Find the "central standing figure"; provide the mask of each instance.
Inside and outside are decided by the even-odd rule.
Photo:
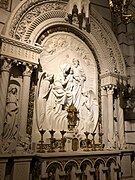
[[[73,94],[73,103],[76,108],[79,109],[79,108],[81,97],[82,92],[84,88],[84,83],[86,80],[86,76],[81,66],[80,65],[79,60],[75,58],[72,60],[73,66],[72,64],[73,76],[73,92],[72,90]]]

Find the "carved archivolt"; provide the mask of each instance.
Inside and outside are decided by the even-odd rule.
[[[62,23],[64,23],[68,26],[71,26],[65,21],[67,0],[56,1],[48,0],[43,1],[39,0],[30,0],[28,1],[22,1],[12,14],[12,15],[8,22],[5,30],[5,34],[13,38],[18,39],[21,41],[25,41],[29,44],[34,39],[38,39],[39,33],[39,32],[42,33],[46,28],[47,27],[52,26],[52,24],[57,22],[61,26]],[[82,39],[85,39],[86,36],[89,42],[89,43],[93,49],[98,58],[100,65],[101,69],[101,73],[105,73],[106,71],[113,72],[115,67],[120,73],[120,74],[125,75],[125,66],[123,58],[118,44],[112,32],[105,22],[104,21],[95,10],[92,9],[91,14],[91,33],[88,33],[83,30],[81,31],[82,35]],[[76,25],[77,22],[73,22],[73,23],[72,27],[80,31]],[[29,37],[32,33],[33,37]],[[52,22],[51,26],[50,22]],[[33,35],[33,31],[35,32]]]

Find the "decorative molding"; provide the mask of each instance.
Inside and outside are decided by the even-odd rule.
[[[28,110],[27,126],[26,132],[28,133],[26,134],[29,134],[31,138],[32,132],[33,118],[34,105],[35,91],[35,87],[33,83],[32,86],[30,89],[29,99]]]
[[[46,12],[53,11],[60,11],[58,10],[64,11],[66,6],[66,5],[65,1],[54,1],[50,0],[50,1],[43,2],[45,1],[38,1],[36,4],[36,0],[34,3],[30,3],[28,4],[29,1],[20,8],[16,13],[14,17],[12,22],[11,27],[9,34],[10,36],[15,38],[19,38],[23,35],[25,34],[27,28],[32,21],[36,18],[42,14]],[[55,13],[53,12],[55,19]],[[48,15],[48,19],[50,18]],[[27,8],[25,7],[28,6]],[[24,9],[23,7],[24,5]],[[30,12],[29,10],[30,8]],[[25,17],[24,15],[25,13]]]
[[[51,18],[62,18],[64,22],[64,18],[66,14],[65,11],[59,10],[57,11],[55,11],[45,12],[33,20],[30,25],[28,29],[27,27],[27,31],[25,32],[25,36],[23,38],[25,42],[28,42],[31,35],[31,34],[36,27],[43,22]]]
[[[42,51],[42,48],[38,47],[35,47],[31,45],[21,42],[18,41],[10,38],[7,38],[3,36],[0,37],[1,39],[1,44],[2,42],[1,49],[1,55],[4,56],[8,57],[15,60],[15,59],[19,60],[23,62],[28,62],[29,60],[29,62],[34,64],[38,64],[38,61],[39,55]]]
[[[100,44],[104,44],[104,53],[105,53],[110,56],[108,57],[107,55],[106,58],[110,60],[110,65],[113,60],[115,66],[114,67],[110,67],[110,69],[117,67],[120,73],[121,74],[125,75],[126,69],[123,57],[117,40],[115,36],[110,28],[104,21],[97,12],[93,9],[92,8],[91,14],[92,12],[91,21],[91,32]],[[96,28],[95,26],[96,24]]]

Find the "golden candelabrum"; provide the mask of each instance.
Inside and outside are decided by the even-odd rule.
[[[60,132],[62,137],[61,138],[61,144],[59,152],[65,152],[65,148],[66,138],[65,139],[64,134],[67,132],[63,130],[61,131]]]
[[[54,144],[56,140],[54,137],[54,135],[55,131],[53,129],[49,131],[50,135],[51,135],[50,142],[50,147],[48,151],[49,152],[55,152],[54,148]]]
[[[73,131],[76,125],[77,125],[77,121],[79,120],[78,115],[79,112],[78,112],[76,107],[75,107],[73,103],[68,107],[67,111],[68,113],[67,117],[68,121],[68,127],[69,131]]]
[[[40,145],[40,149],[37,151],[40,153],[44,153],[45,151],[43,145],[44,147],[44,143],[43,136],[46,131],[47,130],[40,129],[42,130],[39,130],[41,136],[41,140],[39,141]]]

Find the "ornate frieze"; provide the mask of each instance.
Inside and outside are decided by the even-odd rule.
[[[1,55],[8,57],[12,58],[10,59],[15,59],[19,60],[23,62],[28,62],[29,60],[29,62],[34,64],[38,64],[39,53],[42,51],[42,48],[31,46],[33,45],[29,45],[25,43],[22,43],[18,41],[11,39],[1,36],[1,43],[2,41],[1,50]]]

